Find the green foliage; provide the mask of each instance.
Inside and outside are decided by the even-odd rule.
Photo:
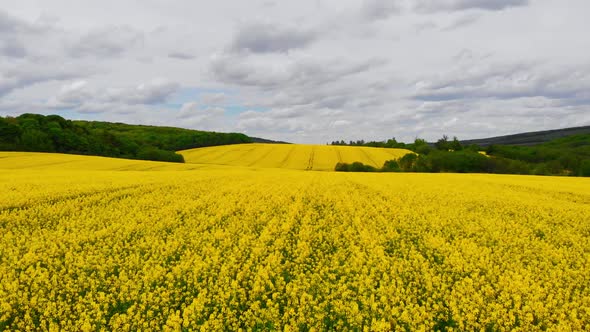
[[[382,172],[401,172],[401,168],[398,161],[396,160],[387,160],[389,161],[385,161],[384,164],[381,169]]]
[[[485,151],[491,156],[519,161],[524,164],[528,165],[528,174],[522,169],[526,167],[521,164],[520,174],[557,175],[586,176],[582,170],[584,162],[590,160],[590,135],[574,135],[566,137],[560,138],[535,146],[515,146],[491,145]]]
[[[489,158],[476,152],[470,151],[463,151],[435,151],[428,155],[426,162],[430,172],[446,172],[469,173],[478,173],[490,171],[490,162]]]
[[[451,141],[446,135],[433,144],[427,143],[424,139],[416,138],[414,142],[410,144],[398,143],[394,138],[385,142],[365,142],[361,140],[347,144],[343,141],[332,142],[333,145],[357,145],[408,149],[416,153],[408,154],[395,161],[401,172],[441,172],[519,174],[544,175],[579,176],[590,176],[590,135],[582,134],[559,138],[536,146],[525,146],[491,145],[485,149],[487,156],[478,153],[484,149],[474,144],[463,146],[455,136]],[[386,172],[397,171],[394,161],[389,161],[379,170]]]
[[[444,134],[443,137],[437,141],[434,145],[437,150],[446,151],[459,151],[463,150],[463,147],[457,137],[453,137],[453,141],[449,141],[448,137]]]
[[[21,134],[21,130],[19,126],[9,119],[5,119],[0,116],[0,150],[8,150],[15,149],[17,144],[18,144],[18,140]]]
[[[183,157],[174,152],[178,150],[209,146],[244,143],[248,143],[252,141],[247,135],[236,133],[221,133],[200,131],[177,128],[165,127],[130,125],[120,123],[75,121],[67,120],[57,115],[46,116],[35,114],[24,114],[14,118],[10,117],[0,118],[0,150],[7,151],[28,151],[70,153],[136,159],[176,162],[184,162]]]
[[[342,172],[374,172],[378,170],[374,167],[369,165],[366,165],[360,162],[353,162],[352,164],[342,163],[338,162],[335,167],[335,171]]]
[[[436,149],[444,151],[448,151],[451,149],[450,146],[450,141],[449,143],[448,138],[446,135],[442,135],[444,136],[440,139],[434,144]]]
[[[343,140],[331,142],[329,145],[344,146],[366,146],[370,147],[393,148],[397,148],[404,149],[408,148],[406,144],[402,142],[399,142],[394,138],[383,141],[373,141],[365,142],[364,140],[352,141],[348,143]]]
[[[340,172],[348,172],[349,170],[349,164],[340,162],[338,162],[335,167],[335,171]]]
[[[587,160],[582,161],[580,166],[578,175],[581,176],[590,176],[590,159],[585,159]]]
[[[183,156],[172,151],[168,151],[159,149],[154,147],[142,147],[137,154],[138,159],[151,160],[156,161],[177,162],[182,163],[185,161]]]
[[[398,165],[399,163],[400,169],[404,172],[411,172],[416,170],[418,155],[417,155],[413,153],[408,153],[398,160]]]

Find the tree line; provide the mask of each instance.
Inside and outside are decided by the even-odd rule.
[[[105,122],[67,120],[57,115],[22,114],[16,117],[0,117],[0,151],[20,151],[65,153],[135,159],[175,162],[184,162],[184,158],[174,151],[200,147],[244,143],[248,143],[252,141],[248,136],[238,133],[220,133],[165,127],[147,126]]]
[[[412,144],[397,143],[394,139],[382,142],[383,147],[405,148],[414,151],[398,159],[386,161],[382,168],[377,168],[357,162],[351,164],[339,163],[335,166],[335,171],[356,172],[430,172],[485,173],[536,175],[581,176],[590,176],[590,135],[573,135],[534,146],[522,146],[492,145],[486,148],[475,145],[463,146],[456,137],[451,140],[445,136],[432,145],[421,139],[416,139]],[[374,142],[369,142],[362,146],[374,146]]]

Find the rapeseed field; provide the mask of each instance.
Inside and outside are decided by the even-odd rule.
[[[267,144],[257,143],[255,144],[243,144],[209,147],[180,151],[178,152],[184,156],[186,163],[227,165],[266,168],[279,168],[322,171],[332,171],[338,162],[351,163],[358,161],[376,168],[381,168],[386,160],[401,158],[412,151],[401,149],[396,149],[365,147],[287,144]]]
[[[590,329],[590,179],[582,178],[485,175],[481,174],[364,174],[179,164],[35,153],[0,153],[0,330],[48,331],[173,331],[266,330],[305,331],[429,331],[434,330],[473,331],[540,330],[579,331]],[[270,146],[265,157],[247,159],[245,164],[292,162],[291,158],[275,157]]]

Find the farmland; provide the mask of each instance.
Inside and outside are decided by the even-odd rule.
[[[378,168],[382,167],[385,161],[399,158],[412,151],[401,149],[394,149],[363,147],[337,146],[279,144],[257,144],[230,145],[195,149],[180,151],[187,163],[212,164],[266,168],[281,168],[303,170],[325,171],[332,170],[338,162],[351,163],[357,161]]]
[[[231,146],[182,151],[188,164],[177,164],[41,153],[0,153],[0,330],[132,331],[141,330],[292,330],[453,330],[589,330],[590,322],[590,178],[576,178],[470,174],[369,174],[301,171],[271,167],[305,169],[311,152],[314,156],[311,169],[327,170],[339,151],[326,147],[252,144],[238,147],[257,149],[255,156]],[[350,154],[364,155],[349,146]],[[212,165],[214,160],[230,166]],[[377,163],[377,152],[369,155]]]

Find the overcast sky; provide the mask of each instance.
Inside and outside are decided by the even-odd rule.
[[[304,0],[295,1],[263,0],[240,1],[168,0],[0,0],[0,115],[16,115],[26,112],[61,115],[67,118],[127,122],[220,131],[236,131],[259,137],[302,143],[324,143],[334,140],[381,140],[393,137],[406,142],[418,137],[434,140],[445,134],[463,139],[590,124],[590,0]]]

